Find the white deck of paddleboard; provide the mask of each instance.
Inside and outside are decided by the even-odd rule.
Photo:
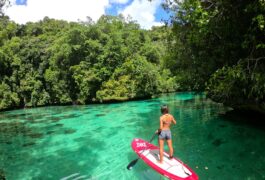
[[[159,150],[157,149],[152,150],[148,149],[149,150],[143,150],[142,155],[143,155],[149,159],[152,163],[166,171],[179,177],[184,178],[188,177],[189,175],[185,174],[187,173],[191,175],[192,173],[180,162],[175,159],[169,159],[169,155],[168,154],[164,152],[163,162],[162,164],[158,162],[159,158]]]

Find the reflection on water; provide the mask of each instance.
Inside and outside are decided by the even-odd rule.
[[[136,158],[136,154],[132,151],[130,144],[133,138],[137,137],[149,140],[159,125],[160,108],[161,104],[168,104],[171,112],[177,120],[177,125],[172,127],[174,154],[186,163],[199,175],[200,179],[265,179],[265,129],[238,121],[241,117],[237,114],[232,116],[226,113],[229,109],[206,98],[204,94],[184,93],[164,95],[155,99],[122,103],[78,106],[51,107],[0,112],[0,178],[5,176],[9,179],[102,179],[130,179],[153,180],[165,179],[141,161],[129,172],[126,168],[129,162]],[[157,139],[152,142],[157,145]]]

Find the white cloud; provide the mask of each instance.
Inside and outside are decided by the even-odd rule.
[[[40,20],[47,16],[51,18],[60,19],[69,21],[86,20],[86,16],[90,16],[95,22],[101,15],[105,14],[105,9],[110,5],[108,0],[77,0],[73,1],[67,0],[27,0],[27,5],[16,5],[15,0],[12,1],[12,6],[8,8],[5,12],[10,18],[18,23],[25,23],[29,21],[35,22]]]
[[[149,29],[153,26],[160,26],[163,24],[160,22],[155,21],[155,15],[156,11],[161,4],[162,2],[162,0],[154,0],[150,2],[147,0],[134,0],[132,3],[123,10],[122,9],[119,13],[123,14],[125,17],[130,16],[140,24],[142,28]]]
[[[102,15],[106,14],[106,9],[112,7],[116,4],[117,6],[128,3],[131,0],[77,0],[73,1],[67,0],[27,0],[26,5],[17,5],[15,0],[11,1],[12,6],[6,9],[5,12],[11,19],[18,23],[23,24],[30,21],[35,22],[41,20],[46,16],[50,18],[65,20],[70,21],[86,20],[87,15],[95,21],[97,21]],[[149,29],[155,25],[162,25],[162,22],[155,22],[155,13],[157,9],[161,4],[162,0],[153,0],[150,2],[147,0],[133,0],[130,4],[123,9],[118,12],[120,15],[120,13],[127,17],[128,15],[138,22],[142,28]],[[21,2],[26,0],[20,0]]]

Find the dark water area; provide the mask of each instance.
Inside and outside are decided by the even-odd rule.
[[[260,129],[264,131],[265,131],[265,114],[263,113],[258,112],[254,111],[238,110],[233,110],[226,112],[223,116],[224,119],[236,124],[242,125],[244,124],[248,126],[252,126],[252,127]]]
[[[73,179],[130,179],[153,180],[165,179],[140,160],[132,171],[125,169],[129,162],[136,158],[136,154],[132,150],[130,144],[133,138],[150,139],[154,132],[159,126],[160,106],[164,104],[168,105],[177,122],[171,129],[173,137],[174,155],[194,170],[202,180],[207,179],[257,180],[265,179],[265,120],[263,115],[246,112],[231,111],[231,109],[207,99],[204,94],[188,93],[176,93],[164,95],[154,99],[111,104],[97,104],[81,106],[64,106],[48,107],[0,112],[0,179],[6,178],[11,180],[24,179],[62,179],[66,180]],[[152,142],[158,145],[157,138]]]

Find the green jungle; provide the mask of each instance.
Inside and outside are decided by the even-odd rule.
[[[253,110],[265,113],[265,0],[257,0],[166,0],[162,6],[173,15],[166,21],[164,26],[154,27],[150,30],[141,29],[139,24],[132,19],[121,16],[103,16],[95,23],[88,16],[87,21],[73,22],[51,19],[47,17],[37,23],[17,24],[4,14],[3,9],[4,5],[10,2],[6,0],[1,0],[0,9],[0,110],[51,105],[84,104],[121,101],[150,98],[162,93],[182,91],[193,91],[206,92],[207,96],[217,102],[227,105],[236,109]]]

